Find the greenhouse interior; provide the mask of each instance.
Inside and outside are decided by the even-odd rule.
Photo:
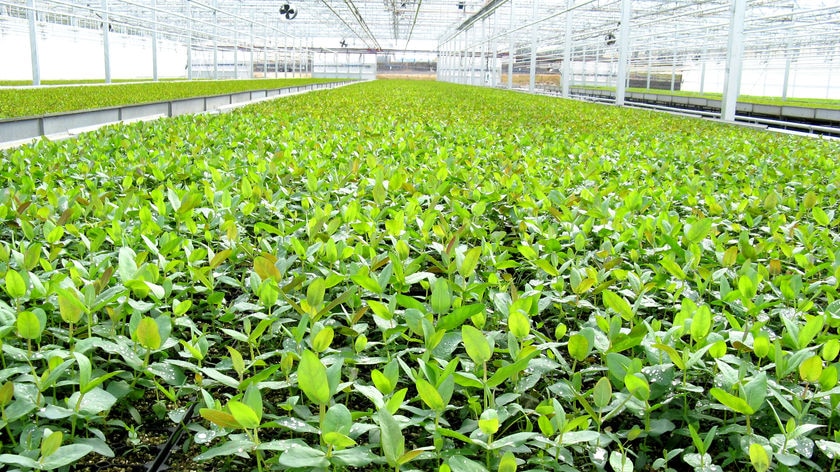
[[[187,471],[693,472],[840,470],[840,2],[822,0],[0,0],[0,469],[11,471]]]

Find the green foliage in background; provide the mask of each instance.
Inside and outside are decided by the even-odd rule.
[[[190,437],[181,450],[219,470],[273,470],[608,471],[835,470],[840,449],[840,353],[839,144],[833,141],[800,138],[667,115],[452,84],[387,81],[366,83],[248,107],[229,114],[192,116],[104,128],[71,141],[37,143],[0,154],[0,338],[4,361],[0,371],[1,461],[13,468],[48,470],[114,453],[119,431],[146,447],[133,432],[153,424],[186,421]],[[184,417],[189,404],[196,404],[196,416]]]
[[[337,81],[333,79],[305,79],[264,79],[246,80],[196,81],[129,83],[106,85],[56,86],[33,88],[0,88],[0,119],[32,116],[126,105],[148,103],[195,97],[208,96],[256,90],[275,89],[317,83]]]

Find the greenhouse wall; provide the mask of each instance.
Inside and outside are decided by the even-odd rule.
[[[38,50],[40,58],[41,78],[46,80],[71,78],[78,79],[98,79],[104,77],[104,57],[102,35],[100,31],[41,22],[38,27]],[[27,22],[20,19],[0,16],[0,44],[20,44],[26,47],[0,47],[0,80],[32,80],[29,32]],[[116,78],[136,78],[153,77],[152,43],[150,38],[129,35],[112,32],[110,36],[111,64],[112,75]],[[158,40],[158,69],[160,77],[186,77],[187,52],[184,46],[166,40]],[[194,64],[199,56],[194,52]]]

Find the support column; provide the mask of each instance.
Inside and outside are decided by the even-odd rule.
[[[35,6],[35,0],[28,0],[27,3],[28,10],[27,14],[29,26],[30,40],[30,51],[32,74],[32,85],[37,86],[41,84],[39,55],[38,50],[36,13]]]
[[[567,0],[567,8],[565,25],[564,54],[561,82],[562,86],[562,96],[565,98],[569,98],[570,92],[571,58],[571,51],[572,43],[571,39],[572,31],[572,18],[573,12],[571,9],[574,5],[574,0]]]
[[[251,13],[250,26],[250,50],[249,67],[250,71],[248,75],[250,78],[254,78],[254,32],[253,13],[253,9]]]
[[[508,74],[508,89],[513,89],[513,79],[515,55],[515,45],[513,33],[512,33],[514,21],[515,5],[514,6],[515,0],[510,0],[509,29],[508,37],[509,41],[509,51]]]
[[[110,85],[111,81],[110,53],[109,34],[111,26],[108,11],[108,5],[107,0],[102,0],[103,20],[102,26],[103,34],[104,69],[105,75],[105,83]]]
[[[744,29],[746,5],[746,0],[731,0],[730,12],[731,16],[727,55],[724,85],[721,114],[721,118],[725,121],[734,121],[737,101],[740,90],[741,75],[744,46]]]
[[[782,100],[786,100],[789,88],[789,84],[790,72],[792,61],[792,38],[789,34],[788,38],[787,47],[785,53],[785,68],[783,81],[782,94],[781,93]]]
[[[488,47],[487,42],[486,21],[486,17],[481,19],[481,46],[480,53],[481,53],[479,66],[480,72],[479,85],[486,86],[488,85],[488,74],[489,70],[488,63]]]
[[[238,36],[238,31],[239,29],[236,24],[238,20],[239,12],[239,7],[237,7],[236,18],[233,19],[234,27],[233,25],[234,33],[234,80],[239,78],[238,70],[239,71],[238,53],[239,49]]]
[[[623,106],[625,102],[626,88],[628,69],[630,42],[631,1],[632,0],[621,0],[621,21],[618,40],[619,44],[619,55],[617,71],[616,96],[616,105]]]
[[[193,28],[191,11],[190,0],[185,0],[186,10],[186,15],[188,19],[187,30],[188,37],[187,42],[187,79],[192,81],[193,77],[192,45]]]
[[[218,22],[217,15],[217,11],[218,1],[214,0],[213,5],[213,10],[212,14],[213,20],[213,80],[219,80],[218,67],[218,30],[217,26]]]
[[[530,61],[529,84],[529,91],[533,93],[535,91],[536,71],[537,50],[538,44],[538,32],[539,28],[537,24],[532,26],[532,33],[531,52]],[[532,21],[536,21],[538,12],[538,0],[533,0]]]
[[[468,83],[467,79],[468,79],[467,73],[468,71],[467,60],[468,34],[468,30],[465,30],[463,34],[463,45],[461,53],[461,68],[459,80],[459,83],[466,84]]]
[[[671,72],[670,89],[672,93],[675,91],[676,71],[677,55],[678,57],[677,45],[679,44],[678,37],[678,31],[675,27],[673,42],[674,46],[672,58]]]
[[[158,29],[157,6],[157,0],[152,0],[153,25],[152,40],[152,71],[153,81],[159,81],[158,72]]]

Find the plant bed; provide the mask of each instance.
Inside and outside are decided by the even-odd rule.
[[[0,374],[1,460],[9,469],[110,466],[119,454],[133,467],[147,463],[180,420],[187,432],[168,460],[169,470],[548,470],[832,470],[840,453],[838,359],[840,328],[837,142],[773,134],[705,121],[488,89],[429,82],[380,81],[246,107],[226,115],[190,116],[104,128],[74,140],[36,144],[0,153],[0,336],[4,357]]]
[[[0,119],[38,116],[47,114],[167,101],[187,98],[220,95],[241,92],[284,88],[317,83],[333,82],[337,79],[304,79],[212,80],[167,82],[126,83],[105,85],[57,86],[34,88],[4,89],[0,88]]]

